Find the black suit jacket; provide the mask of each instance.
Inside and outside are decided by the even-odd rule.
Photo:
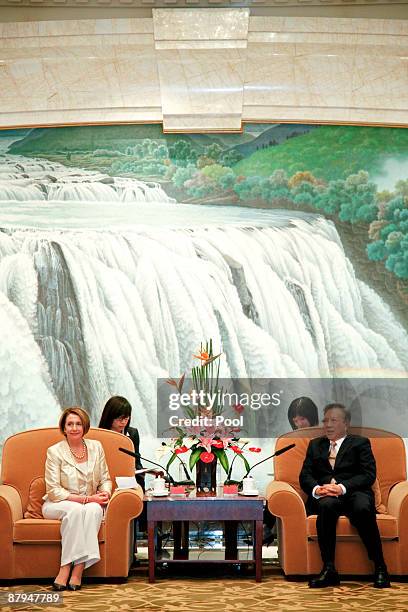
[[[137,429],[138,428],[128,427],[127,432],[133,443],[134,447],[136,453],[139,453],[140,440],[139,433]],[[137,475],[136,478],[137,481],[144,490],[144,486],[145,480],[144,475]],[[135,468],[138,470],[143,468],[140,457],[135,457]]]
[[[369,439],[361,436],[351,434],[346,436],[337,454],[334,469],[330,465],[329,458],[329,440],[325,437],[320,437],[310,441],[299,479],[301,488],[311,497],[314,486],[328,484],[333,477],[337,483],[345,486],[347,495],[356,491],[365,491],[373,495],[371,487],[376,479],[376,465]]]

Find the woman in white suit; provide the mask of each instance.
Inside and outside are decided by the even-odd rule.
[[[90,427],[89,417],[83,409],[76,407],[64,409],[58,426],[66,439],[48,448],[45,469],[46,495],[42,510],[43,516],[48,519],[61,519],[61,531],[62,549],[60,570],[53,584],[53,589],[58,591],[66,589],[75,590],[80,589],[83,570],[100,560],[98,534],[103,516],[103,507],[109,502],[112,486],[102,445],[99,441],[84,438]]]

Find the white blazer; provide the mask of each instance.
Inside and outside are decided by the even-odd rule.
[[[106,491],[111,493],[112,486],[103,448],[99,441],[90,439],[84,439],[88,452],[88,472],[86,477],[80,470],[71,453],[67,442],[65,439],[48,448],[45,469],[46,494],[43,499],[55,502],[66,500],[70,494],[79,494],[86,489],[85,495],[93,495],[98,491]]]

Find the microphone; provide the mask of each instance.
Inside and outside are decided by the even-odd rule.
[[[296,445],[297,444],[293,443],[276,451],[270,456],[262,460],[255,464],[246,472],[245,477],[247,477],[250,472],[254,468],[261,464],[262,463],[272,458],[280,455],[295,447]]]
[[[150,463],[157,466],[164,474],[165,481],[174,486],[179,485],[194,485],[194,482],[190,479],[185,480],[176,482],[168,470],[159,464],[153,461],[142,456],[138,453],[119,447],[118,450],[135,458],[138,458],[142,460]]]
[[[118,450],[135,458],[138,458],[144,461],[146,461],[150,463],[159,467],[164,474],[165,480],[171,484],[174,485],[176,484],[173,478],[169,472],[162,466],[159,464],[155,462],[143,457],[138,453],[119,447],[119,449]]]

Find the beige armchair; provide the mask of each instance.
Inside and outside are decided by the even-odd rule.
[[[61,552],[60,521],[41,518],[23,518],[28,509],[34,510],[33,514],[41,517],[41,496],[45,493],[44,472],[47,448],[63,438],[57,427],[27,431],[12,436],[4,443],[1,470],[0,501],[0,579],[53,578],[58,572]],[[107,577],[127,577],[133,557],[131,546],[131,521],[141,513],[143,506],[143,492],[139,486],[138,489],[114,491],[106,511],[99,533],[101,560],[86,571],[84,576]],[[86,437],[99,440],[103,445],[114,490],[116,476],[134,476],[135,463],[133,458],[118,451],[119,446],[134,451],[131,439],[112,431],[91,428]]]
[[[321,428],[307,428],[285,434],[277,439],[276,450],[293,443],[297,444],[295,448],[275,458],[275,480],[268,485],[266,494],[269,511],[278,517],[279,558],[285,575],[306,575],[319,573],[322,563],[317,539],[316,524],[316,515],[307,517],[304,502],[306,497],[299,485],[299,475],[310,439],[323,435]],[[403,440],[398,435],[381,430],[370,428],[351,428],[350,433],[360,434],[370,439],[377,466],[377,476],[379,487],[376,498],[377,513],[381,502],[383,507],[377,515],[377,520],[380,532],[385,560],[390,573],[394,575],[403,575],[408,573],[408,483],[406,479],[406,454]],[[341,516],[337,527],[336,566],[340,574],[366,575],[372,573],[372,565],[367,557],[366,551],[356,531],[345,516]]]

